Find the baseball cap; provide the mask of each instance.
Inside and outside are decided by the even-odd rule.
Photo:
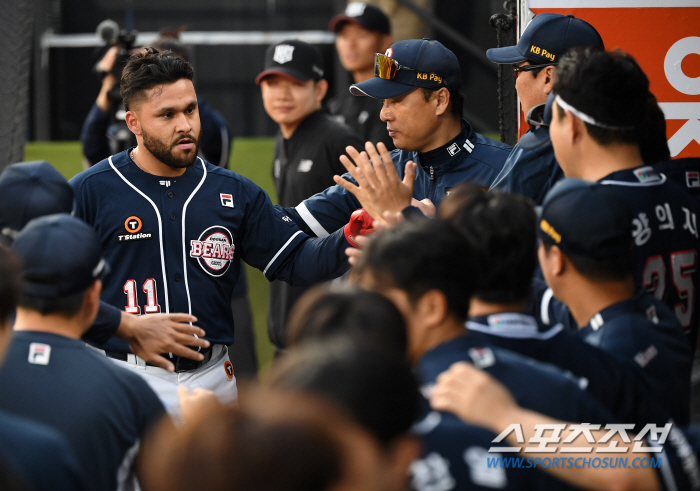
[[[522,148],[529,150],[534,150],[541,147],[550,142],[549,128],[552,120],[552,113],[555,96],[553,92],[550,92],[546,103],[533,107],[529,112],[527,116],[527,121],[530,126],[530,131],[527,132],[520,138],[519,143]]]
[[[419,87],[434,89],[445,87],[451,90],[459,90],[462,84],[461,71],[458,59],[453,52],[437,41],[424,38],[422,39],[404,40],[393,44],[384,55],[377,54],[375,58],[375,76],[365,81],[350,86],[350,92],[357,96],[368,96],[379,99],[389,99],[403,95]]]
[[[542,241],[557,246],[566,253],[571,253],[596,259],[603,259],[631,253],[633,245],[632,238],[632,221],[633,215],[627,201],[609,186],[579,179],[568,178],[560,181],[547,193],[542,206],[538,208],[539,219],[537,232]]]
[[[49,214],[62,213],[70,213],[73,207],[74,194],[72,188],[58,171],[46,161],[32,161],[9,165],[0,175],[0,233],[11,241],[31,219]]]
[[[329,30],[337,34],[346,23],[352,23],[358,25],[366,30],[378,32],[382,34],[390,34],[390,21],[386,14],[377,6],[361,2],[349,2],[344,13],[334,16],[331,20],[328,27]]]
[[[570,14],[566,15],[550,13],[543,13],[535,16],[526,28],[516,46],[512,46],[488,49],[486,53],[487,57],[495,63],[506,64],[529,61],[535,64],[553,64],[558,63],[560,57],[570,49],[577,46],[597,46],[604,47],[603,40],[595,28],[588,23]]]
[[[101,246],[98,236],[92,228],[80,219],[63,213],[37,218],[29,222],[19,234],[11,247],[19,258],[23,266],[22,281],[22,293],[43,298],[62,298],[80,292],[88,288],[93,282],[109,272],[109,268],[102,254]]]
[[[299,40],[287,40],[268,47],[265,57],[265,70],[256,76],[255,83],[259,84],[262,79],[269,75],[281,75],[299,82],[305,82],[311,79],[320,80],[324,74],[322,53],[318,47]]]

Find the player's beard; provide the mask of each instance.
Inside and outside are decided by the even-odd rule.
[[[142,128],[143,145],[150,153],[167,166],[178,169],[182,168],[186,168],[192,165],[197,157],[199,144],[199,135],[195,136],[191,134],[179,136],[170,146],[157,138],[152,137]],[[177,145],[177,143],[184,139],[190,139],[195,145],[181,157],[177,157],[173,154],[173,150]]]

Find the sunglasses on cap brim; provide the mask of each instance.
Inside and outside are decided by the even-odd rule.
[[[401,71],[419,72],[419,70],[400,65],[397,61],[385,55],[376,52],[375,56],[374,75],[385,80],[394,80],[397,78],[397,74]],[[432,73],[424,74],[429,76],[431,81],[439,81],[438,84],[443,84],[443,77]],[[398,82],[402,82],[401,80],[397,80]]]

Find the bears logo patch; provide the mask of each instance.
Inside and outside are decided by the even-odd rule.
[[[211,276],[218,277],[225,274],[231,263],[234,256],[235,247],[233,243],[232,236],[228,229],[222,226],[212,226],[207,229],[200,235],[199,240],[190,240],[190,257],[197,259],[197,260],[204,271]]]

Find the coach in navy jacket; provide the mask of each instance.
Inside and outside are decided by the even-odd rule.
[[[375,77],[349,87],[355,96],[368,96],[385,101],[379,117],[387,123],[387,129],[397,149],[390,154],[401,179],[407,162],[412,161],[418,164],[412,196],[418,200],[429,199],[437,206],[451,188],[465,181],[475,182],[487,189],[502,168],[510,150],[509,146],[495,141],[475,132],[468,122],[462,119],[463,97],[459,93],[461,74],[458,60],[454,54],[437,41],[425,39],[396,42],[384,55],[376,54]],[[362,206],[350,192],[337,185],[305,200],[296,207],[286,209],[287,214],[306,232],[321,237],[326,236],[346,224],[351,213]],[[348,173],[343,179],[354,182]]]

